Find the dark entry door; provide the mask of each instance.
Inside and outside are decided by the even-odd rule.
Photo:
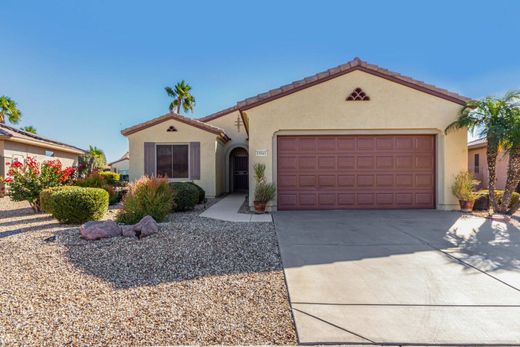
[[[235,192],[240,191],[248,191],[248,156],[234,156],[233,169],[233,189]]]

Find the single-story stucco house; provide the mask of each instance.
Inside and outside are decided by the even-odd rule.
[[[5,124],[0,123],[0,176],[4,177],[7,172],[6,163],[10,163],[16,160],[21,161],[28,157],[33,157],[40,163],[46,160],[50,160],[59,159],[64,167],[77,166],[79,156],[85,153],[83,149],[27,132]]]
[[[485,138],[483,139],[478,139],[468,142],[468,170],[473,173],[475,178],[480,181],[478,188],[487,189],[489,184],[489,174],[487,160],[487,142]],[[501,149],[497,157],[496,168],[496,189],[504,189],[506,184],[509,159],[509,155]],[[520,193],[520,184],[517,189]]]
[[[129,139],[130,181],[145,175],[167,176],[170,180],[191,180],[203,187],[209,196],[216,196],[227,192],[248,191],[250,206],[254,198],[255,181],[252,173],[254,163],[265,163],[267,179],[275,182],[278,188],[277,197],[271,204],[272,210],[422,208],[452,209],[457,207],[457,201],[450,189],[454,176],[468,167],[467,142],[467,131],[463,129],[445,134],[444,129],[456,119],[467,98],[365,62],[357,58],[351,62],[241,101],[232,107],[200,119],[191,119],[172,112],[121,131]]]
[[[129,172],[129,154],[127,151],[125,154],[118,159],[108,164],[110,171],[117,173],[121,176],[121,179],[125,180],[128,178]]]

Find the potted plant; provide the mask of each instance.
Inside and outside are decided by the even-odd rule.
[[[274,183],[267,183],[265,177],[265,165],[258,163],[254,165],[255,179],[256,183],[254,197],[254,202],[255,212],[260,214],[265,212],[266,207],[267,203],[275,198],[276,194],[276,187]]]
[[[463,171],[458,174],[455,178],[455,180],[452,186],[452,193],[458,198],[461,210],[461,211],[466,212],[472,212],[473,208],[477,196],[474,191],[474,186],[478,185],[478,181],[475,180],[472,173],[467,171]]]

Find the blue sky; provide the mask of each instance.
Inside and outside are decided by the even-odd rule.
[[[369,62],[474,98],[502,93],[506,90],[520,88],[520,58],[518,14],[520,10],[520,1],[266,1],[118,1],[114,0],[36,1],[2,0],[0,7],[0,95],[8,95],[17,101],[24,115],[21,125],[34,125],[40,134],[85,148],[92,144],[104,149],[110,161],[126,152],[127,140],[120,133],[121,129],[166,113],[169,102],[163,87],[184,79],[192,85],[197,104],[192,117],[200,117],[235,104],[239,100],[348,61],[357,56]]]

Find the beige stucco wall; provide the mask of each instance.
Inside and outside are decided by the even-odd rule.
[[[201,180],[193,180],[205,190],[207,197],[213,197],[217,195],[216,184],[216,166],[217,136],[214,134],[187,124],[174,120],[168,120],[161,123],[142,130],[138,132],[128,135],[130,164],[129,167],[129,175],[131,181],[135,180],[144,175],[144,142],[167,143],[187,143],[196,141],[200,141],[201,176]],[[169,132],[165,131],[171,126],[175,126],[177,132]]]
[[[488,188],[489,178],[489,174],[488,170],[486,149],[484,146],[479,148],[472,148],[468,149],[468,170],[474,173],[475,178],[480,181],[479,187],[486,189]],[[507,178],[507,174],[508,164],[509,157],[507,153],[500,151],[497,157],[496,170],[496,188],[500,189],[504,189]],[[475,170],[474,163],[475,165],[474,157],[475,154],[479,154],[479,173],[475,173],[474,168]]]
[[[219,184],[222,184],[220,192],[230,192],[230,176],[233,174],[229,172],[229,155],[234,148],[242,147],[248,150],[247,133],[241,118],[239,111],[234,111],[228,114],[207,122],[209,124],[222,128],[231,139],[231,140],[222,146],[219,153],[217,161],[219,175]],[[241,123],[239,127],[235,124],[238,118]]]
[[[245,111],[249,121],[250,173],[255,162],[265,163],[267,177],[276,182],[276,135],[284,134],[436,134],[437,152],[436,162],[437,178],[436,204],[438,209],[451,209],[457,207],[457,201],[450,191],[450,187],[455,175],[459,172],[467,169],[467,131],[461,130],[445,135],[444,130],[446,126],[456,119],[461,106],[457,104],[361,71],[353,72],[258,106]],[[370,102],[345,102],[346,97],[357,87],[361,87],[370,97]],[[268,149],[268,157],[255,157],[255,150]],[[253,199],[254,181],[250,174],[250,205]],[[271,206],[276,209],[276,200]]]
[[[111,166],[111,171],[113,171],[119,173],[123,170],[129,170],[129,161],[128,159],[113,163]]]
[[[27,144],[10,141],[1,141],[3,144],[0,149],[3,147],[3,156],[5,157],[5,161],[11,161],[15,159],[23,159],[28,157],[33,157],[40,163],[47,160],[59,159],[64,167],[74,166],[77,165],[78,155],[71,153],[48,148],[35,146]],[[44,155],[46,150],[52,151],[55,155],[52,157]]]

